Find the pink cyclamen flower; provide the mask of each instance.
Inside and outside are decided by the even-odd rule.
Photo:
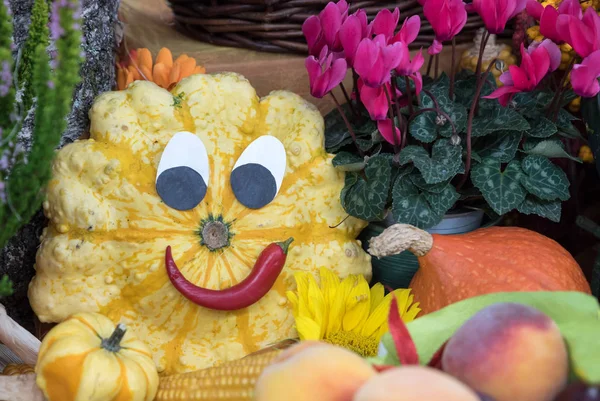
[[[391,119],[384,119],[386,120],[381,120],[377,122],[378,129],[381,134],[386,141],[391,144],[396,145],[400,145],[401,141],[401,132],[398,127],[396,127]]]
[[[561,34],[565,42],[571,45],[577,54],[584,58],[588,56],[593,52],[600,49],[600,18],[593,7],[589,7],[580,19],[575,16],[564,14],[558,16],[557,23],[557,29]]]
[[[570,15],[578,19],[581,19],[583,14],[579,0],[563,0],[557,10],[551,4],[545,7],[536,0],[529,0],[526,7],[528,14],[540,22],[540,33],[545,37],[558,43],[563,42],[563,35],[558,28],[558,19],[559,15]]]
[[[571,81],[574,92],[578,95],[584,97],[592,97],[600,92],[600,85],[597,78],[600,77],[600,50],[597,50],[584,59],[581,64],[574,65],[571,75]]]
[[[372,25],[368,24],[367,16],[364,10],[359,10],[354,14],[349,16],[342,25],[339,32],[339,38],[343,49],[344,55],[349,66],[353,68],[354,62],[354,58],[359,44],[363,39],[371,36]]]
[[[328,52],[328,47],[324,46],[317,60],[314,56],[310,56],[305,60],[305,65],[308,73],[311,95],[317,98],[323,97],[342,82],[345,77],[347,70],[347,64],[345,59],[341,58],[333,60],[333,54]]]
[[[423,10],[425,16],[432,26],[435,33],[435,38],[432,44],[428,50],[428,54],[432,55],[440,53],[442,49],[442,42],[450,40],[460,32],[466,23],[467,19],[466,4],[461,0],[428,0],[425,4]]]
[[[369,113],[371,119],[377,121],[382,120],[387,118],[390,105],[388,101],[388,95],[392,103],[394,98],[392,94],[392,90],[390,82],[386,82],[385,84],[375,88],[365,85],[363,81],[359,78],[357,85],[361,101]],[[402,96],[402,93],[396,89],[396,98]]]
[[[388,42],[394,36],[395,30],[398,24],[400,13],[398,8],[394,8],[393,14],[389,9],[384,9],[378,12],[375,18],[372,23],[372,31],[374,35],[384,35]]]
[[[499,34],[503,32],[507,22],[525,9],[528,0],[473,0],[472,4],[468,7],[468,11],[473,11],[480,15],[488,31],[494,34]]]
[[[407,76],[415,82],[415,90],[417,95],[421,92],[423,84],[422,77],[420,70],[423,65],[425,60],[422,54],[422,49],[416,54],[412,60],[410,58],[410,54],[407,45],[402,53],[402,57],[398,67],[396,67],[395,71],[398,76]]]
[[[385,35],[381,34],[372,39],[365,38],[360,43],[357,49],[354,63],[354,67],[359,76],[363,79],[365,85],[373,87],[377,87],[390,80],[391,71],[397,67],[402,57],[403,48],[403,44],[399,42],[389,45],[386,44],[386,40]]]
[[[495,90],[493,93],[485,97],[487,99],[498,99],[501,105],[507,106],[516,93],[533,91],[546,75],[557,68],[560,62],[556,62],[555,54],[561,54],[556,44],[549,40],[544,40],[545,43],[533,47],[531,51],[526,50],[523,44],[521,46],[521,55],[522,59],[521,66],[511,65],[508,71],[501,75],[500,79],[504,86]]]
[[[336,3],[330,1],[318,16],[312,16],[306,19],[302,26],[302,31],[306,39],[308,46],[310,55],[316,56],[320,54],[322,47],[326,45],[334,52],[342,51],[339,37],[339,31],[343,23],[346,19],[348,15],[348,5],[346,0],[341,0]]]

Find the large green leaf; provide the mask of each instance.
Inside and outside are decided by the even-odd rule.
[[[545,156],[549,158],[567,158],[580,163],[582,162],[580,159],[571,155],[565,150],[564,145],[560,140],[556,139],[546,139],[533,142],[530,140],[527,141],[524,147],[523,152],[531,155],[536,155]]]
[[[522,132],[516,131],[499,131],[491,135],[487,136],[476,141],[473,146],[474,149],[480,158],[485,158],[489,157],[497,159],[504,163],[511,161],[515,156],[517,150],[522,137]],[[481,162],[481,159],[477,161]]]
[[[542,116],[537,117],[537,118],[529,120],[530,128],[527,132],[527,136],[538,138],[547,138],[557,133],[558,129],[556,125],[553,122]]]
[[[368,221],[377,221],[383,218],[389,190],[392,170],[389,158],[382,156],[375,156],[368,160],[364,172],[367,180],[357,173],[347,173],[345,186],[341,193],[341,202],[346,212],[355,217]]]
[[[335,109],[326,115],[324,119],[325,123],[325,144],[326,150],[330,153],[335,153],[343,147],[353,142],[345,122],[338,110]],[[375,122],[364,116],[362,117],[360,122],[354,122],[349,106],[345,103],[342,107],[345,114],[351,123],[356,136],[365,140],[372,140],[374,132],[378,130]]]
[[[558,199],[565,200],[569,199],[570,195],[569,190],[569,181],[564,171],[554,164],[547,157],[536,155],[531,155],[522,160],[522,167],[523,173],[520,177],[521,184],[526,188],[528,192],[543,200],[554,200]]]
[[[400,152],[399,161],[402,165],[412,162],[421,173],[424,179],[427,184],[436,184],[454,177],[460,170],[462,166],[462,147],[452,145],[448,139],[440,139],[434,143],[431,157],[423,147],[411,145],[406,147]]]
[[[579,292],[540,292],[511,292],[487,294],[458,302],[432,313],[422,316],[407,324],[408,329],[416,345],[421,364],[427,364],[435,353],[464,323],[479,311],[492,304],[509,302],[522,304],[531,306],[546,314],[555,321],[567,343],[573,372],[579,379],[593,383],[600,383],[600,348],[597,343],[600,336],[600,310],[597,299],[587,294]],[[399,365],[391,335],[387,332],[381,340],[388,354],[384,359],[388,364]]]
[[[578,119],[563,108],[561,108],[558,114],[556,125],[558,129],[560,135],[569,138],[581,138],[581,132],[573,125],[573,121],[577,121]]]
[[[517,210],[522,213],[528,215],[534,214],[558,223],[561,217],[561,209],[562,205],[560,200],[553,200],[549,201],[540,199],[530,194],[528,194],[522,204],[518,206]]]
[[[485,109],[481,108],[479,116],[475,117],[473,121],[472,132],[472,137],[478,137],[488,135],[495,132],[508,130],[517,131],[525,131],[531,128],[526,119],[513,109],[496,104],[493,108]]]
[[[446,183],[443,189],[437,193],[424,191],[417,186],[407,177],[400,177],[395,182],[392,193],[393,202],[391,211],[394,218],[398,223],[409,224],[424,229],[429,228],[439,223],[442,219],[444,215],[454,204],[458,200],[459,195],[451,184]]]
[[[363,170],[366,165],[363,158],[355,154],[348,152],[343,151],[335,155],[332,161],[333,166],[342,171],[353,172],[359,171]]]
[[[504,171],[501,170],[501,164],[499,160],[491,158],[485,158],[482,163],[478,164],[472,168],[471,175],[472,182],[481,192],[485,199],[493,210],[500,215],[504,214],[518,207],[524,201],[526,194],[525,189],[521,186],[520,181],[523,173],[519,162],[514,160],[507,165]]]

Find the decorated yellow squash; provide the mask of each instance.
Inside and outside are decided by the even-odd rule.
[[[261,100],[245,77],[231,73],[212,75],[195,75],[183,80],[169,92],[150,82],[136,81],[123,91],[104,93],[91,108],[91,138],[70,144],[57,153],[44,207],[49,222],[37,255],[36,273],[29,290],[30,303],[42,322],[60,322],[77,311],[100,312],[115,321],[123,321],[149,345],[161,374],[192,371],[243,357],[277,341],[295,336],[292,309],[286,298],[286,291],[295,288],[293,273],[301,270],[318,274],[320,266],[328,266],[340,276],[359,273],[371,278],[370,258],[355,238],[366,223],[346,216],[339,199],[345,176],[331,165],[332,156],[324,150],[324,120],[316,108],[292,92],[276,91]]]
[[[102,315],[94,313],[80,313],[73,316],[53,328],[45,337],[41,345],[35,370],[36,382],[48,401],[153,401],[157,392],[159,379],[156,367],[149,350],[145,344],[139,340],[122,324],[115,325],[111,320]]]

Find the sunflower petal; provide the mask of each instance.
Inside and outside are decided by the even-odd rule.
[[[170,86],[180,81],[180,67],[179,63],[175,62],[170,72],[169,76]]]
[[[161,63],[154,64],[153,75],[153,81],[159,86],[166,89],[169,87],[168,69],[165,65]]]
[[[417,303],[412,304],[410,308],[408,310],[402,317],[403,321],[407,323],[414,320],[421,311],[421,308],[418,306],[420,305],[417,301]]]
[[[380,334],[380,330],[382,326],[386,326],[387,319],[389,315],[391,301],[391,297],[387,296],[382,299],[376,307],[374,311],[370,314],[366,321],[361,330],[361,335],[368,337],[374,336],[379,340],[383,333]]]
[[[187,78],[188,77],[192,74],[196,66],[196,60],[193,58],[189,58],[184,61],[180,63],[181,67],[181,79]]]
[[[344,331],[354,331],[355,329],[360,330],[368,317],[370,309],[370,289],[366,279],[362,276],[356,276],[356,285],[351,289],[346,302],[346,310],[343,321],[343,327]]]
[[[384,287],[381,283],[377,283],[371,288],[370,301],[370,312],[372,313],[383,300],[385,295],[385,291]]]
[[[324,324],[325,318],[325,310],[326,308],[324,299],[323,294],[318,286],[314,276],[310,275],[308,279],[308,304],[315,322],[319,325],[320,329],[320,336],[325,335],[326,324]]]
[[[354,285],[355,279],[353,276],[348,276],[340,283],[336,290],[335,296],[332,301],[330,308],[327,325],[326,336],[340,331],[342,327],[342,323],[346,309],[347,297]]]
[[[296,323],[296,328],[298,332],[300,339],[304,341],[309,340],[317,340],[321,339],[320,334],[320,326],[313,320],[305,316],[299,316],[295,319]]]
[[[299,302],[297,294],[292,291],[287,291],[286,294],[287,297],[292,306],[293,313],[294,317],[298,317]]]

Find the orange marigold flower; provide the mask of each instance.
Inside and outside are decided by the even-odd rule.
[[[202,74],[206,72],[205,68],[197,64],[195,59],[183,54],[173,61],[171,50],[163,48],[158,52],[154,64],[151,52],[146,48],[139,49],[130,51],[128,59],[122,62],[117,65],[117,84],[118,90],[123,90],[132,82],[138,80],[146,80],[154,82],[159,86],[166,89],[170,89],[181,80],[193,74]]]

